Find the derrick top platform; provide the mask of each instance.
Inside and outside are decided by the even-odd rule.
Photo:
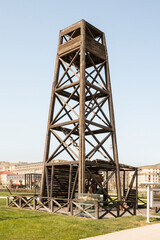
[[[85,30],[83,35],[83,40],[85,37],[85,48],[89,53],[93,60],[95,64],[99,64],[106,60],[105,43],[104,37],[104,33],[89,23],[84,20],[82,20],[60,31],[60,38],[61,40],[59,44],[58,50],[58,54],[65,62],[70,63],[70,59],[72,58],[72,53],[74,57],[74,55],[76,50],[80,48],[82,41],[81,36],[82,38],[82,28]],[[75,62],[75,66],[80,69],[80,53]],[[89,58],[86,54],[86,68],[91,67],[92,65],[89,60]]]
[[[74,35],[72,37],[76,37],[81,34],[78,31],[76,32],[73,34],[73,32],[74,31],[79,28],[80,28],[83,22],[87,25],[86,26],[92,29],[93,33],[92,33],[95,38],[101,35],[102,33],[103,35],[103,32],[94,26],[89,23],[83,19],[81,20],[76,23],[75,23],[68,27],[62,30],[60,30],[60,35],[62,36],[66,34],[67,34],[71,36],[72,34]]]

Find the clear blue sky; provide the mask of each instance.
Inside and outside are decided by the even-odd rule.
[[[49,105],[54,68],[59,30],[64,28],[82,19],[84,19],[105,32],[109,55],[110,69],[115,112],[118,145],[120,162],[127,164],[134,165],[154,164],[160,162],[160,77],[160,1],[152,0],[136,0],[132,1],[116,0],[111,1],[105,0],[58,1],[50,0],[29,0],[25,1],[19,0],[0,0],[0,161],[25,161],[34,162],[43,160],[43,155]]]

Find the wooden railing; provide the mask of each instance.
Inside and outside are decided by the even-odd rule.
[[[130,203],[122,202],[111,202],[109,203],[105,201],[100,201],[96,200],[92,201],[84,201],[76,199],[70,200],[62,198],[50,198],[46,197],[28,196],[23,196],[21,195],[15,196],[11,195],[13,196],[7,196],[7,206],[10,207],[25,208],[33,210],[45,211],[70,215],[76,216],[87,217],[94,219],[101,219],[110,214],[114,217],[120,217],[127,213],[131,215],[136,215],[136,203],[134,202],[128,202]]]

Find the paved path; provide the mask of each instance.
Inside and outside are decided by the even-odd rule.
[[[160,240],[160,223],[156,224],[154,224],[145,226],[138,228],[130,229],[117,232],[113,233],[111,233],[95,237],[87,238],[83,239],[83,240],[87,239],[85,240]]]

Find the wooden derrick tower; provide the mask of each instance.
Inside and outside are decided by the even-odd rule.
[[[80,194],[85,192],[96,193],[103,193],[106,199],[109,197],[106,185],[110,178],[115,174],[117,194],[117,200],[121,202],[120,164],[119,166],[114,114],[109,69],[108,56],[104,33],[84,20],[82,20],[59,32],[60,33],[55,68],[49,113],[44,156],[42,180],[41,192],[41,196],[56,197],[61,196],[69,199],[75,197],[75,192]],[[105,183],[104,185],[98,176],[105,178]],[[111,176],[107,175],[110,170]],[[102,177],[102,171],[105,172]]]

